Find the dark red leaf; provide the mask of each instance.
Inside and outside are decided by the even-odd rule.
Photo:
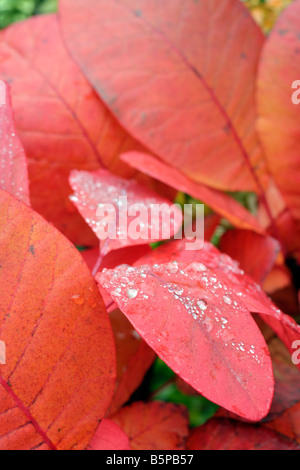
[[[182,406],[167,403],[155,402],[145,404],[140,402],[136,402],[122,409],[111,418],[126,433],[129,438],[131,450],[184,450],[186,445],[186,440],[188,436],[188,414],[186,409]]]
[[[133,393],[140,385],[147,371],[152,364],[155,358],[155,353],[143,340],[120,310],[116,309],[109,315],[114,334],[117,357],[117,380],[114,397],[106,415],[113,415],[121,406],[127,402]]]
[[[257,426],[224,419],[213,419],[205,425],[195,429],[192,431],[188,441],[188,450],[300,450],[300,446],[294,441],[288,439],[281,435],[262,426]]]

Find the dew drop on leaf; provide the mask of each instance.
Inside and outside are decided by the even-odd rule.
[[[200,310],[204,311],[206,310],[208,306],[206,300],[202,299],[198,301],[197,300],[197,304],[200,309]]]

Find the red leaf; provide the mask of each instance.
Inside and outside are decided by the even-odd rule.
[[[130,445],[128,437],[126,435],[117,424],[112,421],[108,419],[103,419],[100,425],[88,447],[88,450],[130,450]]]
[[[111,419],[120,426],[120,428],[128,435],[130,442],[130,446],[132,450],[184,450],[188,433],[188,414],[186,409],[182,406],[159,402],[154,402],[146,404],[139,402],[135,403],[122,409],[115,415]]]
[[[280,250],[280,245],[276,240],[270,237],[265,237],[257,234],[251,231],[239,230],[230,230],[224,234],[221,240],[220,247],[221,251],[226,253],[234,259],[239,262],[240,268],[244,270],[250,277],[258,283],[262,284],[273,267]]]
[[[176,205],[174,208],[173,220],[167,227],[167,222],[164,222],[163,215],[168,215],[172,205],[168,200],[164,199],[149,189],[142,186],[135,181],[122,179],[111,174],[105,170],[99,170],[96,172],[71,171],[70,182],[73,189],[74,195],[70,197],[78,209],[100,240],[100,250],[102,255],[106,255],[110,251],[122,248],[131,245],[140,245],[158,241],[164,239],[163,230],[164,227],[171,230],[168,238],[171,238],[180,228],[182,224],[182,214],[180,209]],[[147,219],[138,224],[140,228],[139,233],[139,238],[134,239],[126,234],[131,225],[138,217],[138,215],[127,217],[129,207],[135,205],[143,205],[147,211]],[[96,213],[99,207],[106,213],[106,205],[113,206],[115,216],[114,221],[114,226],[109,225],[107,229],[107,214],[102,216]],[[151,209],[153,205],[166,205],[159,219],[155,221],[151,214]],[[151,229],[159,229],[158,238],[151,238]],[[106,231],[109,237],[105,240],[101,239],[100,233]],[[120,197],[127,197],[127,207],[125,210],[125,203],[120,202]],[[124,231],[123,222],[118,221],[119,216],[124,218],[125,229]]]
[[[195,260],[195,252],[188,252],[186,259],[171,256],[173,244],[171,243],[155,251],[147,264],[145,258],[138,262],[143,266],[135,268],[121,266],[113,270],[105,270],[95,278],[105,288],[142,337],[175,372],[198,391],[214,402],[242,416],[254,421],[262,419],[268,412],[272,401],[274,384],[271,361],[264,339],[241,298],[236,295],[237,286],[233,284],[220,273]],[[164,262],[156,256],[156,252],[168,254],[169,261],[176,258],[175,262]],[[210,254],[211,259],[219,257],[216,249],[217,254]]]
[[[157,263],[165,263],[174,260],[188,262],[198,261],[206,266],[221,277],[225,275],[224,282],[234,289],[239,299],[250,312],[255,313],[259,313],[263,319],[276,333],[284,343],[292,354],[294,353],[292,346],[293,342],[300,339],[300,326],[296,324],[293,318],[281,312],[272,302],[259,285],[248,276],[238,267],[238,263],[234,262],[227,254],[222,254],[211,244],[205,243],[203,248],[199,251],[185,251],[185,245],[186,241],[183,239],[161,247],[153,252],[150,258],[147,257],[140,260],[138,264]]]
[[[216,212],[220,214],[234,225],[241,228],[254,230],[259,233],[263,233],[263,230],[253,215],[231,197],[219,191],[210,188],[202,184],[195,182],[186,176],[180,171],[160,161],[156,158],[144,153],[136,152],[129,152],[121,156],[121,159],[128,164],[154,178],[178,190],[188,194],[197,199],[202,201],[212,208]]]
[[[281,229],[291,251],[300,248],[300,171],[300,142],[299,135],[300,121],[299,106],[292,102],[292,95],[297,93],[297,89],[291,87],[300,76],[299,45],[300,11],[300,1],[296,0],[283,13],[270,34],[263,50],[259,69],[257,95],[258,103],[258,128],[269,168],[283,196],[286,205],[285,213],[281,215],[282,220]]]
[[[300,400],[300,377],[298,369],[292,362],[290,354],[282,343],[267,326],[262,325],[262,329],[268,345],[271,354],[275,380],[275,393],[270,411],[267,417],[263,419],[263,424],[272,422]],[[216,412],[216,417],[226,417],[241,421],[245,421],[236,415],[221,408]]]
[[[101,97],[128,131],[168,163],[181,169],[186,175],[199,182],[221,189],[230,190],[257,190],[257,178],[253,167],[257,165],[260,172],[264,171],[264,164],[255,130],[255,107],[254,92],[256,71],[264,36],[240,1],[236,0],[218,1],[169,0],[162,2],[155,0],[60,0],[60,15],[64,36],[73,55]]]
[[[300,446],[295,442],[285,438],[283,436],[261,426],[250,425],[225,419],[212,419],[206,424],[192,431],[188,441],[188,450],[300,450]]]
[[[98,97],[70,56],[61,38],[56,15],[44,15],[31,18],[23,22],[15,24],[0,33],[0,77],[12,84],[12,100],[15,113],[17,130],[25,149],[29,163],[29,174],[31,185],[31,200],[33,208],[53,223],[76,244],[85,245],[95,244],[95,237],[77,213],[68,199],[70,192],[68,177],[71,169],[95,170],[99,168],[102,162],[112,170],[125,177],[137,174],[119,161],[118,155],[124,151],[134,149],[143,149],[119,125]]]
[[[103,258],[100,254],[99,248],[94,248],[83,251],[82,255],[86,263],[91,271],[93,275],[96,275],[101,266],[101,270],[105,268],[111,268],[110,269],[122,264],[132,264],[136,262],[141,257],[151,253],[151,248],[147,245],[142,245],[140,246],[127,247],[116,250],[109,253]],[[112,300],[108,293],[103,289],[100,289],[100,292],[106,306],[109,310],[112,303]]]
[[[154,352],[142,339],[119,309],[110,312],[110,319],[114,334],[117,354],[117,380],[115,392],[112,402],[106,415],[111,415],[117,411],[121,406],[127,402],[133,393],[140,385],[147,371],[153,363],[155,356]]]
[[[13,116],[8,85],[4,82],[0,80],[0,159],[1,173],[0,188],[5,190],[20,200],[29,205],[30,204],[29,197],[28,177],[27,168],[27,160],[23,148],[17,135],[16,134],[15,125],[13,120]]]
[[[293,407],[285,411],[285,413],[272,422],[265,425],[267,427],[293,440],[294,440],[300,444],[300,402]]]
[[[36,213],[4,191],[0,191],[0,222],[1,232],[0,255],[0,280],[2,288],[0,304],[0,337],[6,346],[6,364],[0,366],[0,416],[1,426],[0,449],[6,449],[85,449],[112,399],[115,380],[115,367],[114,344],[110,324],[101,299],[89,271],[77,250],[63,236]]]

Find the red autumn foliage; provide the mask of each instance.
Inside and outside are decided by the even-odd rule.
[[[0,450],[255,450],[300,450],[300,327],[299,323],[300,231],[300,92],[299,42],[300,32],[300,0],[295,0],[282,14],[267,38],[239,0],[59,0],[59,14],[38,16],[12,25],[0,32],[0,322]],[[199,202],[205,203],[202,248],[190,250],[188,236],[177,239],[188,206],[192,230],[197,226],[199,213],[194,209]],[[126,197],[128,206],[141,205],[149,216],[155,204],[163,206],[159,219],[137,222],[138,211],[127,214],[126,226],[120,224],[121,197]],[[202,426],[194,425],[191,398],[199,405],[206,399],[219,406],[215,417],[201,416]],[[101,210],[109,205],[116,217],[113,232]],[[156,365],[161,364],[174,375],[162,383]],[[139,236],[135,239],[126,233],[134,223]],[[172,219],[166,219],[175,200],[177,204]],[[161,233],[166,226],[171,229],[168,238]],[[170,383],[177,394],[166,395]],[[106,241],[102,236],[108,225]]]

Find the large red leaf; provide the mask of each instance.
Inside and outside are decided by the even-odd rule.
[[[100,254],[105,255],[111,251],[128,246],[147,244],[164,239],[163,232],[164,228],[168,228],[170,239],[181,228],[183,220],[181,209],[174,205],[173,219],[169,218],[164,222],[164,215],[170,214],[172,205],[169,201],[161,197],[156,193],[132,180],[127,180],[113,175],[104,169],[93,172],[77,171],[73,170],[70,176],[70,183],[74,192],[71,199],[100,240]],[[136,240],[129,236],[130,225],[139,217],[139,212],[135,215],[129,215],[130,207],[143,205],[147,212],[147,218],[138,224],[140,235]],[[111,206],[116,215],[113,227],[107,225],[107,205]],[[152,217],[151,210],[153,205],[162,206],[162,212],[158,218]],[[152,229],[158,229],[158,238],[151,239]],[[100,231],[108,233],[108,238],[101,239]],[[103,217],[97,212],[100,207],[103,211]],[[125,210],[125,204],[119,197],[127,198]],[[118,221],[120,215],[122,221]]]
[[[83,251],[82,255],[86,263],[94,276],[96,275],[98,271],[104,268],[113,268],[121,264],[131,264],[136,263],[138,259],[147,254],[151,253],[151,249],[149,245],[142,245],[138,246],[131,246],[112,251],[107,254],[104,258],[100,253],[99,248],[93,248]],[[104,289],[100,289],[100,293],[109,312],[112,306],[112,300],[110,296]]]
[[[250,420],[256,421],[262,419],[268,412],[272,401],[274,384],[271,361],[266,344],[246,305],[238,295],[237,285],[231,283],[220,273],[195,260],[195,252],[188,252],[191,259],[171,258],[172,243],[165,246],[169,248],[169,263],[157,260],[155,254],[157,250],[153,251],[153,260],[146,264],[146,258],[139,261],[140,267],[121,266],[112,270],[105,270],[96,277],[100,285],[105,288],[142,337],[173,370],[198,391],[214,402]]]
[[[27,160],[21,143],[16,133],[12,110],[8,85],[4,82],[0,80],[0,163],[1,171],[0,188],[5,190],[27,204],[29,204],[29,190],[28,183]]]
[[[154,351],[148,346],[134,329],[131,324],[118,308],[109,315],[115,339],[117,358],[117,379],[114,397],[108,410],[107,415],[114,414],[121,406],[127,402],[133,393],[140,385],[147,371],[153,363],[155,356]]]
[[[300,118],[299,107],[292,102],[292,94],[297,92],[291,86],[300,76],[299,45],[300,13],[300,1],[296,0],[284,12],[271,32],[263,50],[259,71],[257,93],[259,118],[258,123],[258,129],[265,152],[269,168],[284,198],[286,205],[285,214],[282,215],[282,229],[291,249],[300,248],[299,242],[300,236],[300,133]],[[287,221],[290,217],[294,222],[289,221],[287,226]]]
[[[185,0],[165,0],[161,2],[154,0],[60,0],[60,15],[64,36],[73,55],[101,97],[128,131],[168,163],[177,167],[193,179],[219,189],[232,190],[260,190],[256,173],[264,171],[264,164],[255,130],[254,88],[257,65],[264,39],[263,35],[248,12],[239,0]]]
[[[188,441],[188,450],[300,450],[300,446],[294,441],[288,439],[281,435],[262,426],[256,426],[233,421],[225,419],[213,419],[203,426],[197,428],[192,431]]]
[[[2,288],[0,303],[0,337],[6,346],[6,364],[0,366],[0,449],[85,449],[110,403],[113,393],[115,381],[115,357],[113,335],[103,303],[87,267],[76,249],[61,234],[27,206],[0,190],[0,265],[0,280]]]
[[[225,233],[222,238],[220,244],[221,251],[229,255],[234,259],[239,262],[239,266],[253,279],[260,284],[262,284],[273,267],[280,250],[280,245],[275,239],[266,236],[262,236],[251,231],[241,230],[230,230]]]
[[[240,269],[238,263],[232,260],[228,255],[221,253],[211,244],[205,243],[202,249],[198,251],[186,251],[185,247],[186,241],[182,239],[160,247],[149,256],[139,260],[138,264],[157,263],[166,263],[172,260],[186,262],[199,262],[223,278],[225,276],[224,280],[236,293],[240,300],[249,311],[253,313],[259,313],[266,323],[272,328],[285,344],[293,355],[292,343],[300,338],[300,326],[296,324],[294,319],[280,311],[263,291],[260,285],[254,281]]]
[[[88,450],[130,450],[130,446],[129,439],[127,436],[116,423],[108,419],[103,419],[88,447]]]
[[[188,414],[186,409],[182,406],[171,404],[158,402],[154,402],[146,404],[139,402],[135,403],[122,409],[110,419],[116,422],[127,435],[130,441],[130,446],[132,450],[184,450],[188,433]]]
[[[152,177],[181,191],[190,195],[196,199],[201,200],[209,206],[216,212],[220,214],[234,225],[241,228],[254,230],[262,234],[263,229],[253,215],[231,197],[221,192],[194,181],[186,176],[180,171],[150,155],[139,152],[129,152],[122,155],[121,160]]]
[[[68,183],[68,175],[72,168],[90,170],[98,169],[102,162],[116,172],[127,177],[134,173],[117,159],[122,151],[141,148],[118,124],[93,90],[76,64],[69,55],[61,38],[56,15],[46,15],[32,18],[9,27],[0,33],[0,77],[8,81],[12,87],[12,97],[17,129],[29,160],[29,174],[31,185],[31,201],[34,208],[54,224],[74,242],[81,245],[95,243],[94,236],[67,198],[71,191]]]

